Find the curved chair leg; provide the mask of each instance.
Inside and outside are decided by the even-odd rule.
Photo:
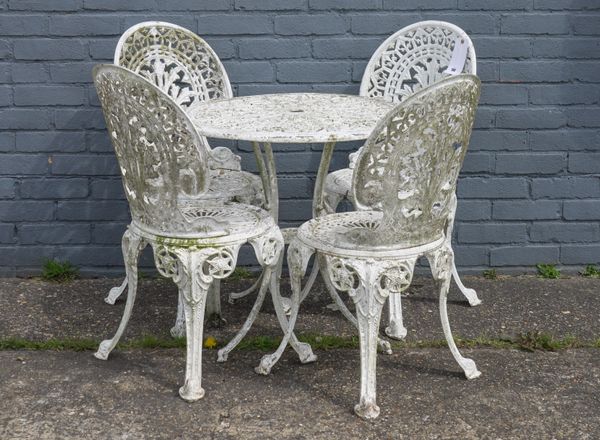
[[[333,285],[325,269],[327,263],[324,258],[320,256],[319,258],[319,262],[321,270],[321,274],[325,285],[331,297],[344,317],[358,329],[358,323],[356,317],[352,314],[343,301],[336,289]],[[378,345],[381,351],[385,354],[392,354],[391,344],[387,341],[378,337]]]
[[[461,280],[459,275],[454,261],[453,260],[452,271],[452,275],[458,287],[461,292],[467,299],[471,307],[472,306],[477,306],[483,302],[478,298],[476,291],[474,289],[465,287]]]
[[[388,337],[399,340],[404,339],[407,334],[407,330],[403,324],[403,320],[401,300],[401,294],[393,294],[388,297],[389,315],[389,321],[388,325],[385,329],[385,332]]]
[[[121,285],[111,288],[108,295],[104,300],[107,304],[114,305],[116,301],[126,289],[128,282],[127,276],[126,275]]]
[[[267,267],[263,272],[262,282],[256,299],[254,304],[242,327],[236,335],[229,342],[226,346],[218,351],[217,362],[225,362],[227,359],[229,354],[239,343],[248,332],[255,320],[263,304],[267,289],[269,285],[269,280],[271,269]]]
[[[119,341],[127,325],[130,318],[136,295],[138,276],[137,264],[139,256],[142,250],[146,245],[140,237],[127,230],[122,237],[122,249],[126,270],[126,277],[128,288],[128,293],[125,307],[122,318],[116,333],[111,339],[102,341],[94,357],[102,360],[106,360]]]
[[[111,288],[107,296],[104,300],[107,304],[114,305],[117,299],[122,295],[126,288],[128,283],[128,278],[129,277],[125,276],[123,281],[120,286],[118,286]],[[140,244],[141,248],[140,252],[146,247],[147,243],[143,242],[143,238]],[[126,231],[124,235],[128,232]]]
[[[279,323],[283,331],[285,332],[289,325],[287,317],[287,313],[291,312],[291,307],[286,309],[282,300],[284,299],[280,294],[279,286],[280,286],[278,278],[272,276],[270,289],[273,303]],[[300,342],[293,331],[290,337],[290,344],[299,356],[301,363],[308,363],[316,361],[317,357],[313,352],[310,344],[306,343]],[[302,301],[302,292],[300,298],[300,304]],[[278,277],[280,277],[280,272],[278,272]]]
[[[292,294],[292,300],[291,311],[287,325],[284,329],[284,335],[280,344],[274,353],[263,356],[259,364],[255,369],[256,373],[264,375],[268,375],[283,353],[293,335],[293,332],[299,310],[301,294],[301,280],[306,271],[308,262],[314,250],[296,242],[292,242],[288,249],[288,263],[290,274],[290,279]],[[309,351],[304,346],[299,349],[306,354],[305,361],[310,362],[316,359],[309,346]],[[281,324],[285,319],[280,310],[277,314]],[[273,295],[274,301],[277,302],[277,297],[280,293],[276,291]],[[272,281],[272,287],[274,288],[276,283]],[[299,353],[302,359],[304,354]],[[280,304],[274,307],[280,307]]]
[[[228,299],[229,304],[233,304],[235,300],[242,298],[250,294],[258,289],[261,285],[263,276],[264,276],[264,271],[263,271],[255,282],[247,289],[243,291],[239,292],[233,292],[229,294]]]
[[[428,256],[433,274],[440,287],[439,308],[440,306],[440,317],[445,337],[451,352],[453,356],[464,372],[467,379],[474,379],[480,376],[481,372],[477,368],[475,362],[471,359],[463,357],[460,353],[453,338],[450,327],[447,311],[447,299],[451,278],[451,274],[453,263],[453,253],[450,247],[443,247]]]

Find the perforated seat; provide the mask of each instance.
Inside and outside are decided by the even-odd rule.
[[[383,238],[377,233],[377,229],[380,225],[383,213],[379,211],[360,211],[332,214],[308,221],[298,228],[297,237],[301,242],[317,251],[324,252],[330,255],[382,258],[388,257],[393,258],[404,257],[408,255],[421,254],[439,246],[444,239],[443,235],[432,237],[431,241],[418,246],[404,242],[391,243],[389,237]]]
[[[188,201],[180,204],[180,211],[186,222],[185,231],[170,230],[166,232],[160,232],[133,220],[132,225],[141,236],[149,238],[160,237],[161,244],[180,245],[190,246],[225,245],[231,242],[237,242],[243,239],[249,240],[262,235],[275,226],[273,218],[267,211],[251,205],[236,203],[208,202],[204,199],[200,202]]]

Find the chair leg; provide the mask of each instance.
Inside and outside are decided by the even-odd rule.
[[[453,264],[453,253],[450,247],[442,247],[428,256],[433,275],[440,287],[440,293],[439,302],[441,323],[447,343],[453,356],[464,372],[467,379],[473,379],[478,377],[482,374],[477,368],[475,362],[471,359],[463,357],[460,353],[457,347],[452,335],[447,312],[447,297],[449,289]]]
[[[123,281],[120,286],[118,286],[111,288],[107,296],[104,300],[107,304],[114,305],[117,299],[122,295],[126,288],[128,283],[128,278],[126,275]],[[140,246],[142,246],[140,252],[144,249],[147,244],[145,243],[141,243]],[[124,234],[128,232],[126,231]]]
[[[284,326],[284,335],[280,344],[274,353],[263,356],[259,365],[254,369],[258,374],[267,375],[269,374],[273,366],[277,363],[291,339],[299,310],[301,295],[301,280],[306,271],[307,265],[310,258],[315,250],[308,248],[296,241],[292,241],[288,249],[288,263],[290,274],[290,278],[292,293],[292,301],[289,319],[287,321],[287,326]],[[302,346],[297,345],[300,351],[301,361],[304,357],[304,362],[310,362],[316,359],[309,345],[308,349]],[[272,282],[273,298],[275,303],[277,302],[279,293],[276,289],[276,279],[273,277]],[[277,314],[282,324],[286,321],[281,309]],[[276,263],[280,262],[280,257],[278,254]],[[275,304],[275,308],[282,306],[279,304]]]
[[[217,362],[225,362],[227,359],[229,354],[239,343],[245,336],[253,324],[262,306],[269,283],[271,268],[266,267],[263,273],[262,282],[257,297],[253,306],[242,327],[236,335],[229,342],[226,346],[218,351]]]
[[[114,305],[116,301],[126,289],[128,281],[127,277],[126,275],[121,285],[111,288],[108,295],[106,296],[104,300],[107,304]]]
[[[204,396],[205,392],[201,385],[202,373],[202,352],[204,317],[207,297],[210,284],[200,280],[197,272],[201,269],[196,266],[194,256],[190,256],[187,263],[191,263],[186,270],[188,274],[187,279],[180,281],[179,286],[183,300],[183,307],[185,316],[186,332],[186,364],[185,383],[179,390],[180,397],[189,402],[193,402],[200,399]]]
[[[170,329],[170,333],[172,337],[177,338],[185,337],[186,326],[185,322],[184,303],[181,291],[178,294],[178,300],[176,320],[174,326]]]
[[[359,402],[354,409],[356,414],[363,419],[373,419],[379,416],[380,409],[376,403],[376,372],[377,338],[379,330],[380,319],[384,301],[377,298],[372,285],[365,288],[359,288],[363,292],[358,292],[353,298],[357,306],[357,317],[359,332],[361,364],[361,381],[360,398]]]
[[[289,325],[287,313],[291,312],[291,301],[289,307],[287,310],[283,303],[279,288],[281,272],[279,270],[276,275],[272,276],[270,289],[273,303],[279,323],[283,331],[285,332]],[[294,332],[292,332],[289,343],[299,356],[301,363],[308,363],[316,361],[317,357],[313,352],[310,344],[306,343],[300,342]],[[304,296],[304,289],[300,295],[300,303],[302,303]],[[309,276],[309,284],[311,280]],[[312,274],[314,273],[314,268]]]
[[[356,317],[352,314],[343,301],[330,279],[326,269],[328,262],[321,256],[319,256],[319,265],[321,274],[326,288],[337,307],[347,320],[358,329],[358,323]],[[382,353],[387,354],[392,354],[391,344],[387,341],[378,337],[378,346]]]
[[[228,303],[232,304],[238,299],[242,298],[248,295],[257,290],[261,286],[262,280],[264,273],[261,273],[261,274],[255,282],[247,289],[243,291],[239,292],[233,292],[229,294],[228,299]]]
[[[355,413],[360,417],[366,419],[373,419],[378,417],[380,410],[376,403],[376,361],[379,327],[383,305],[390,294],[399,294],[408,288],[411,282],[416,258],[405,260],[391,260],[375,261],[371,259],[347,258],[325,256],[327,274],[333,286],[338,290],[348,292],[355,304],[359,332],[361,361],[361,387],[359,403],[355,407]]]
[[[210,327],[220,327],[226,323],[225,319],[222,317],[221,300],[221,279],[215,279],[209,288],[207,297],[206,314],[208,318],[208,323]]]
[[[389,338],[400,340],[405,338],[407,334],[407,330],[403,324],[403,318],[401,300],[401,294],[391,294],[388,299],[389,313],[389,320],[388,325],[385,329],[385,333]]]
[[[474,289],[465,287],[461,280],[456,267],[455,262],[453,262],[452,271],[452,275],[458,287],[462,294],[466,297],[468,301],[471,306],[476,306],[481,304],[482,302],[478,297],[476,292]]]
[[[122,249],[126,270],[126,285],[128,285],[128,293],[124,312],[119,326],[113,338],[102,341],[94,357],[102,360],[106,360],[119,341],[127,325],[130,318],[136,295],[138,276],[138,272],[137,265],[139,256],[142,250],[146,245],[140,237],[128,230],[122,236]]]

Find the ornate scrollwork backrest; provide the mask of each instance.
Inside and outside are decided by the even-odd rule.
[[[233,97],[231,86],[225,70],[219,58],[206,41],[187,29],[173,24],[162,22],[142,22],[128,29],[119,40],[115,53],[114,63],[141,75],[153,83],[185,109],[199,101]]]
[[[441,81],[409,98],[386,115],[368,139],[354,169],[352,187],[356,204],[359,209],[373,209],[383,211],[383,218],[379,227],[373,231],[372,239],[380,243],[401,243],[412,246],[428,243],[441,237],[452,208],[458,175],[468,146],[480,92],[480,82],[477,76],[462,74]]]
[[[116,153],[123,179],[125,193],[129,203],[133,220],[159,232],[185,231],[190,227],[179,208],[180,199],[186,199],[203,194],[208,186],[207,152],[192,123],[180,107],[149,81],[124,68],[110,65],[99,65],[94,68],[94,81],[103,110],[108,132]]]
[[[467,58],[463,69],[464,73],[476,74],[476,57],[473,45],[467,34],[460,28],[450,23],[438,21],[423,21],[403,28],[391,36],[381,44],[371,58],[366,68],[361,82],[360,95],[371,97],[379,97],[389,101],[397,103],[418,91],[431,85],[448,76],[444,73],[451,59],[455,43],[458,38],[465,40],[468,45]]]

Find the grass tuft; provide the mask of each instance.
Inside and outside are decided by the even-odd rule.
[[[582,341],[572,336],[556,339],[545,333],[535,331],[519,334],[515,339],[481,337],[470,339],[455,336],[456,345],[461,348],[522,349],[530,352],[539,351],[553,351],[574,348],[600,348],[600,338],[589,341]],[[9,338],[0,341],[0,351],[12,350],[91,351],[97,350],[100,341],[88,339],[52,339],[44,341],[35,341],[19,338]],[[310,344],[316,350],[349,349],[359,349],[359,343],[358,336],[344,337],[329,335],[306,334],[298,336],[299,340]],[[120,343],[117,349],[186,349],[186,338],[159,337],[151,335],[147,335],[140,338]],[[259,336],[246,338],[236,348],[242,350],[257,350],[267,352],[273,351],[280,345],[281,337]],[[401,341],[392,341],[390,346],[394,349],[444,348],[448,346],[444,338],[439,340]]]
[[[561,339],[554,339],[551,335],[537,331],[533,331],[531,332],[523,333],[518,335],[515,342],[520,349],[532,352],[537,350],[546,351],[553,351],[570,348],[580,348],[584,346],[578,339],[572,336],[566,336]],[[591,343],[590,346],[595,345]]]
[[[497,273],[495,269],[491,269],[487,270],[484,270],[483,272],[483,276],[485,279],[492,280],[496,280],[498,277]]]
[[[51,259],[44,260],[42,271],[42,278],[47,281],[60,282],[66,282],[74,280],[78,275],[78,269],[69,262],[68,261],[62,262]]]
[[[582,276],[587,277],[596,278],[600,278],[600,269],[599,269],[594,265],[587,265],[585,269],[581,273]]]
[[[538,275],[542,278],[549,279],[558,279],[561,275],[560,270],[556,268],[554,264],[537,264],[536,266],[538,271]]]

